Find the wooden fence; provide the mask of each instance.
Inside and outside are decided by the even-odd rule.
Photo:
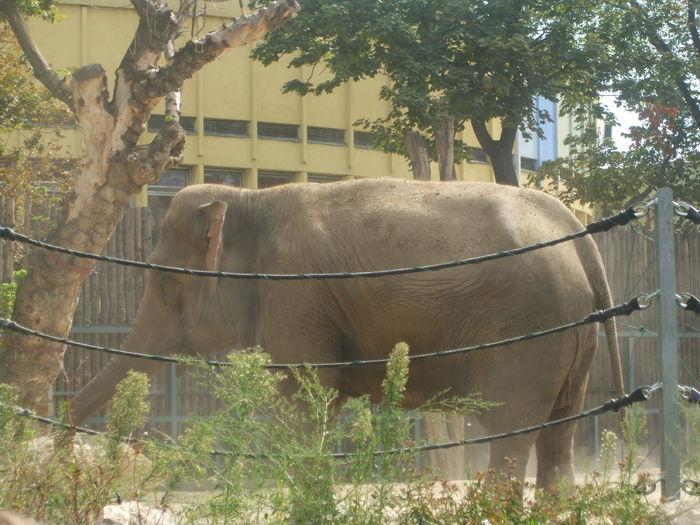
[[[77,340],[104,346],[119,347],[135,315],[144,284],[144,270],[99,262],[96,273],[85,281],[75,317],[72,337]],[[656,289],[653,241],[639,223],[594,236],[603,256],[616,304]],[[210,413],[217,405],[200,377],[174,366],[168,366],[152,380],[152,411],[151,430],[177,436],[183,423],[190,415]],[[654,334],[656,323],[654,307],[628,318],[618,318],[618,328],[627,388],[654,383],[659,380],[656,341]],[[144,208],[129,208],[109,244],[105,254],[136,260],[145,260],[154,247],[163,211]],[[65,371],[56,382],[53,395],[57,404],[66,400],[99,371],[109,358],[107,354],[69,348],[65,358]],[[700,320],[695,315],[685,312],[680,315],[680,383],[696,386],[700,384]],[[695,227],[693,232],[680,237],[677,245],[678,279],[679,290],[700,294],[700,235]],[[21,224],[22,230],[41,237],[55,218],[55,211],[46,206],[18,205],[0,199],[0,216],[3,225]],[[615,396],[605,339],[601,336],[599,349],[591,371],[586,407],[597,406]],[[600,431],[605,428],[617,429],[617,415],[604,415],[580,421],[577,436],[579,456],[596,455]],[[11,278],[14,251],[27,248],[0,240],[0,281],[5,282]],[[653,400],[645,404],[650,413],[648,449],[653,456],[657,433],[658,402]],[[473,422],[468,424],[468,435],[478,434],[480,430]]]

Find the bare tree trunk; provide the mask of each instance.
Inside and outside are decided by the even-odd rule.
[[[404,143],[408,152],[414,179],[419,180],[430,180],[431,176],[430,169],[430,162],[427,144],[424,137],[417,131],[410,131],[404,135]]]
[[[86,157],[73,192],[66,201],[57,226],[48,236],[48,242],[68,248],[94,253],[102,252],[131,198],[145,185],[157,181],[163,172],[181,162],[185,136],[179,124],[179,90],[184,81],[227,49],[245,45],[279,26],[296,13],[298,6],[295,0],[279,0],[258,13],[241,18],[195,41],[190,41],[175,53],[167,65],[159,68],[158,60],[171,43],[188,14],[185,9],[193,3],[184,0],[180,11],[175,13],[166,6],[143,0],[131,0],[141,19],[134,38],[116,73],[114,96],[110,101],[104,68],[95,64],[79,68],[73,74],[70,88],[53,73],[40,68],[47,67],[19,15],[15,1],[0,0],[0,12],[15,22],[12,26],[39,79],[74,111],[86,145]],[[31,250],[25,263],[29,274],[19,283],[13,319],[20,324],[51,335],[66,337],[70,330],[82,283],[94,267],[94,261],[41,250]],[[20,403],[26,408],[37,408],[61,369],[65,346],[7,331],[4,338],[5,348],[0,358],[0,381],[18,385],[20,392]],[[166,123],[151,143],[138,145],[139,140],[151,111],[166,96]]]
[[[492,138],[488,130],[484,121],[478,121],[472,120],[471,123],[476,136],[482,148],[488,156],[494,171],[495,179],[498,184],[520,186],[512,159],[513,153],[513,149],[517,135],[517,127],[503,125],[500,139],[496,140]]]
[[[446,118],[434,127],[433,131],[435,139],[439,167],[440,181],[456,180],[456,172],[454,158],[454,117],[446,117]]]

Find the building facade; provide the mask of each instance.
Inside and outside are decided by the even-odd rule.
[[[291,78],[309,78],[311,69],[290,69],[285,62],[265,67],[249,58],[250,47],[229,50],[186,82],[182,94],[182,123],[188,135],[183,164],[167,173],[135,199],[135,205],[162,207],[179,188],[192,183],[213,182],[253,188],[261,188],[288,182],[325,182],[349,178],[378,177],[412,178],[410,167],[403,157],[374,150],[369,133],[354,124],[359,119],[373,120],[386,115],[390,106],[377,95],[385,80],[379,77],[343,85],[330,94],[301,96],[282,93],[282,84]],[[95,63],[102,64],[111,79],[132,38],[139,19],[127,0],[67,0],[61,3],[61,21],[54,24],[37,20],[30,21],[34,37],[55,69],[60,70]],[[560,148],[556,107],[552,107],[553,122],[545,126],[546,141],[520,141],[514,156],[516,168],[525,171],[537,169],[541,161],[557,156]],[[473,159],[457,164],[458,180],[493,181],[493,172],[468,125],[460,138],[474,151]],[[185,36],[202,35],[240,15],[239,2],[228,1],[207,3],[206,21],[197,20]],[[148,142],[163,121],[162,105],[155,109],[142,140]],[[84,148],[77,130],[65,129],[66,139],[75,154]],[[492,130],[496,135],[500,132],[498,122],[491,122]],[[540,146],[546,142],[547,154]]]

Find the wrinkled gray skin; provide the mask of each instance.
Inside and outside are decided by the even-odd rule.
[[[573,322],[596,310],[612,306],[601,258],[591,237],[492,262],[439,271],[369,279],[281,281],[217,279],[151,272],[138,314],[125,347],[134,352],[202,354],[227,348],[262,345],[276,362],[332,362],[386,357],[397,341],[407,341],[412,353],[418,354],[494,341]],[[430,264],[486,254],[553,239],[583,229],[580,223],[561,203],[541,192],[482,183],[433,183],[374,179],[327,184],[294,184],[258,191],[214,185],[194,185],[176,194],[164,220],[159,243],[149,260],[159,264],[236,272],[298,273],[374,270]],[[496,349],[411,363],[405,406],[412,409],[446,388],[452,396],[480,392],[485,399],[505,403],[479,418],[489,433],[504,432],[575,414],[582,409],[589,370],[597,345],[598,325],[588,325],[567,332]],[[539,487],[555,484],[557,474],[573,479],[573,423],[491,443],[490,468],[506,471],[506,457],[517,460],[515,475],[522,479],[531,444],[536,443]],[[160,366],[157,362],[116,357],[69,404],[73,424],[79,424],[103,407],[130,368],[151,374]],[[378,399],[384,366],[323,370],[322,379],[348,397],[367,393]],[[607,330],[618,391],[622,383],[614,325],[610,322]]]

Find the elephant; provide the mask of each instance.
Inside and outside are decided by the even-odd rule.
[[[613,304],[599,250],[589,235],[560,245],[480,264],[373,278],[283,280],[216,278],[150,271],[139,310],[124,347],[140,353],[204,355],[208,352],[261,345],[276,363],[331,362],[385,358],[397,342],[405,341],[414,355],[496,341],[566,324]],[[151,263],[195,269],[263,273],[320,273],[404,268],[462,259],[542,242],[583,230],[582,225],[562,203],[541,191],[476,182],[432,182],[391,179],[361,179],[331,183],[299,183],[258,190],[207,184],[187,186],[175,195],[164,218],[157,246],[149,258]],[[499,405],[478,417],[489,433],[501,433],[576,414],[582,409],[590,368],[598,343],[598,324],[589,324],[567,331],[488,350],[411,362],[405,398],[407,410],[423,405],[439,391],[461,396],[476,392]],[[513,475],[523,480],[531,446],[536,445],[538,487],[551,486],[563,476],[573,481],[573,422],[544,430],[491,442],[489,469],[500,473],[514,467]],[[152,374],[162,363],[121,356],[115,357],[69,402],[69,418],[77,425],[102,408],[114,394],[116,384],[132,369]],[[380,397],[383,366],[320,369],[321,381],[338,389],[342,398],[367,394],[375,401]],[[614,323],[607,321],[606,332],[616,389],[622,394],[622,375]]]

